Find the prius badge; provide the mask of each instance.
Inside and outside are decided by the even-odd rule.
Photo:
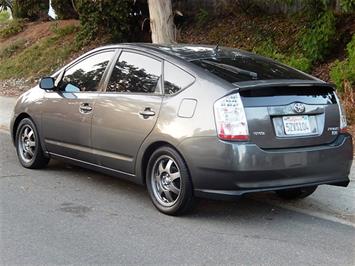
[[[305,105],[301,103],[295,103],[293,106],[293,111],[296,113],[301,113],[305,112]]]

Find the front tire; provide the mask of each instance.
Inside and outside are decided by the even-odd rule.
[[[276,194],[281,198],[287,200],[293,200],[302,199],[307,197],[313,193],[317,188],[317,186],[310,186],[312,187],[308,187],[289,189],[276,191]]]
[[[34,123],[30,118],[24,118],[19,124],[16,131],[16,136],[15,141],[17,154],[20,162],[25,168],[36,169],[44,168],[48,163],[49,159],[44,156],[38,132]]]
[[[151,199],[155,207],[161,212],[168,215],[177,215],[185,213],[192,208],[194,199],[193,194],[192,184],[187,167],[183,159],[177,151],[167,146],[163,146],[155,151],[151,156],[147,168],[146,184]]]

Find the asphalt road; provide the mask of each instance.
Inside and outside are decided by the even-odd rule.
[[[22,168],[18,162],[8,133],[0,130],[0,223],[1,264],[31,264],[36,265],[59,264],[150,264],[168,265],[192,264],[297,265],[355,265],[355,227],[286,209],[277,204],[265,202],[269,194],[248,197],[235,202],[229,202],[201,200],[193,213],[183,217],[170,217],[159,213],[152,205],[144,188],[121,180],[54,161],[44,170],[30,170]]]

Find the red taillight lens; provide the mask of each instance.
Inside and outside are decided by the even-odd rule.
[[[217,132],[219,138],[225,140],[230,140],[245,141],[249,139],[249,135],[247,122],[245,113],[243,105],[239,93],[229,95],[216,101],[214,105],[215,117]]]

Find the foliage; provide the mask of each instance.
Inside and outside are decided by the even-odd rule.
[[[312,63],[311,62],[308,58],[304,57],[301,55],[292,55],[284,61],[282,61],[286,64],[290,65],[290,66],[302,71],[306,72],[310,72],[312,67]]]
[[[41,39],[31,46],[25,49],[17,51],[15,56],[8,58],[0,58],[0,79],[17,78],[23,77],[35,79],[44,74],[52,73],[58,66],[63,65],[70,55],[71,55],[78,50],[73,41],[74,36],[80,29],[76,26],[71,25],[69,26],[55,29],[54,34],[48,37]]]
[[[331,47],[332,41],[334,39],[336,31],[335,22],[335,18],[334,13],[328,10],[328,11],[319,14],[317,18],[313,21],[309,29],[307,29],[304,31],[300,40],[300,44],[303,54],[312,62],[323,59]]]
[[[209,18],[209,14],[207,10],[201,8],[196,15],[196,20],[197,26],[201,27],[207,22]]]
[[[21,20],[13,19],[15,20],[12,20],[5,22],[4,23],[0,30],[0,38],[7,38],[16,34],[24,30],[24,22]]]
[[[330,74],[331,80],[335,83],[337,87],[337,91],[339,92],[341,97],[343,101],[343,105],[345,109],[347,114],[348,122],[351,124],[355,123],[355,88],[354,90],[355,84],[355,34],[354,34],[351,41],[347,45],[347,58],[342,61],[336,60],[333,64],[330,70]]]
[[[78,18],[78,14],[74,8],[73,5],[73,1],[71,0],[52,0],[52,6],[59,18],[60,19],[69,19],[73,18],[76,19]]]
[[[51,29],[54,34],[58,36],[65,36],[69,35],[73,33],[77,33],[79,30],[80,29],[79,26],[75,25],[70,25],[63,27],[59,27],[57,22],[56,22],[52,25]]]
[[[347,13],[351,13],[355,11],[355,0],[341,0],[340,3],[340,7],[342,12]]]
[[[269,40],[262,42],[257,46],[253,49],[254,52],[261,55],[266,56],[281,62],[297,69],[305,72],[309,72],[311,69],[312,64],[311,63],[309,59],[304,57],[302,54],[294,53],[285,54],[287,53],[281,53],[277,48],[273,41],[271,39],[267,39]]]
[[[354,11],[355,9],[355,0],[316,0],[318,1],[312,0],[304,0],[303,3],[305,11],[309,13],[318,14],[330,9],[334,9],[336,7],[336,3],[338,3],[340,8],[340,11],[344,13],[350,13]],[[291,5],[295,4],[295,0],[263,0],[264,3],[271,2],[271,3]]]
[[[0,14],[0,22],[2,22],[8,20],[10,18],[10,14],[6,11],[1,11]]]
[[[47,0],[15,0],[13,6],[13,14],[15,18],[20,18],[24,19],[35,20],[42,17],[45,17],[48,11],[49,7],[49,1]]]
[[[25,48],[26,41],[23,39],[18,39],[4,48],[0,50],[0,59],[3,58],[9,58],[17,52],[22,49]]]
[[[99,0],[95,1],[89,0],[79,0],[77,3],[77,7],[80,18],[82,29],[77,39],[79,43],[85,43],[96,38],[98,35],[108,33],[112,36],[112,41],[126,41],[129,39],[130,27],[130,12],[134,2],[130,0],[111,1],[105,0]]]
[[[345,82],[349,82],[352,88],[353,87],[355,86],[355,34],[354,34],[351,41],[347,44],[347,52],[348,56],[345,60],[341,61],[337,60],[334,62],[332,67],[330,73],[331,80],[335,83],[337,87],[340,92],[343,92],[345,87]]]

